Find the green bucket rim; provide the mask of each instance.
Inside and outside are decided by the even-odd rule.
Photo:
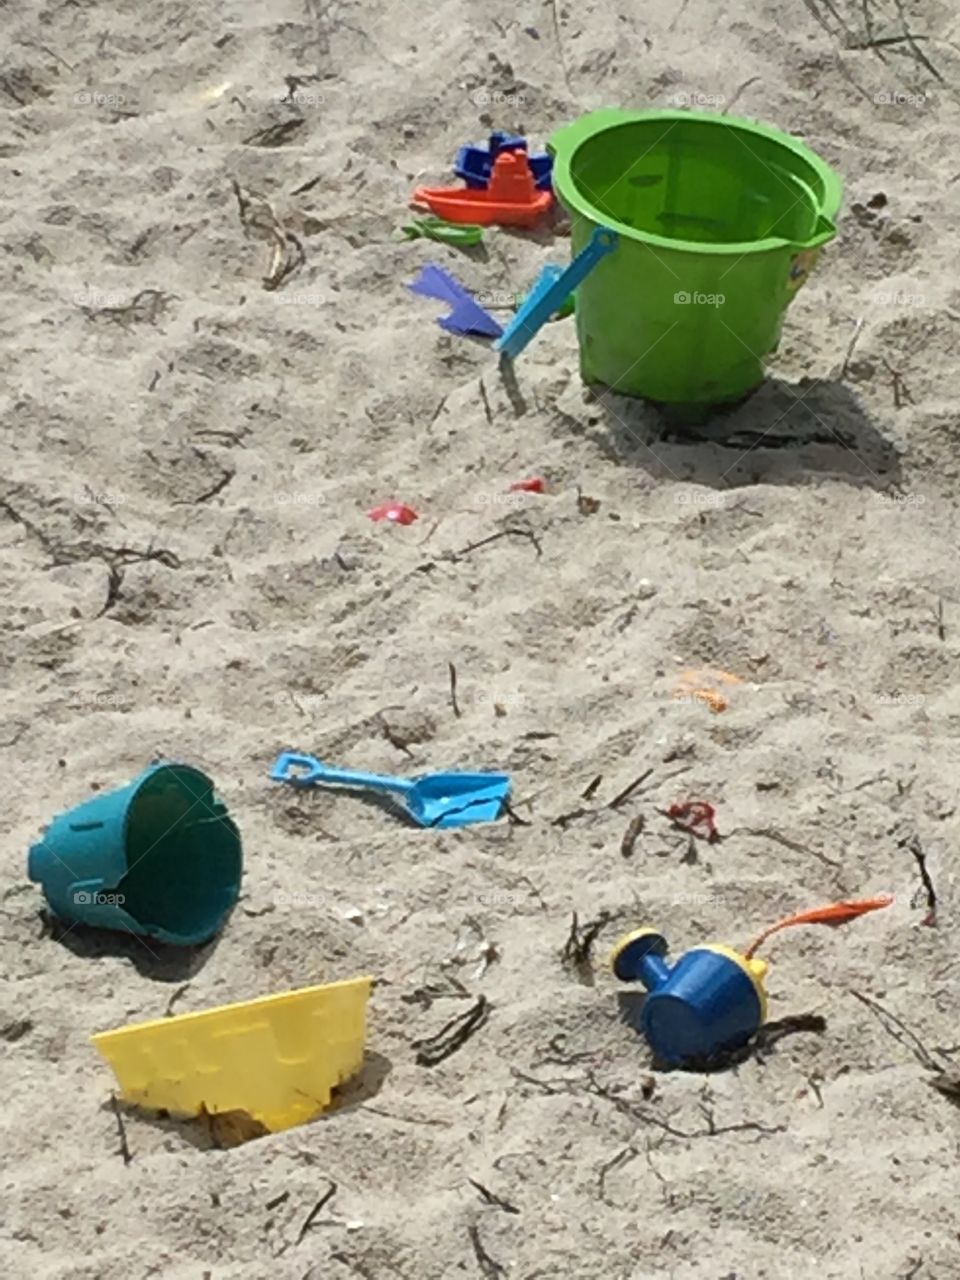
[[[714,256],[781,251],[786,248],[799,252],[818,248],[837,234],[833,221],[841,205],[843,186],[839,175],[814,151],[801,142],[775,128],[742,117],[721,115],[707,111],[673,110],[627,111],[616,109],[602,109],[590,113],[556,131],[547,142],[547,150],[554,157],[553,187],[562,204],[596,225],[610,228],[627,239],[667,251]],[[670,120],[680,123],[693,120],[726,125],[738,132],[756,135],[792,151],[815,169],[824,184],[824,197],[818,208],[818,223],[827,223],[806,241],[792,241],[782,237],[718,244],[683,241],[636,229],[604,214],[583,197],[571,171],[573,159],[580,146],[604,130],[637,123]]]

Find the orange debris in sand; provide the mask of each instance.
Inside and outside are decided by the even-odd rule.
[[[719,669],[702,669],[700,670],[686,670],[680,673],[680,682],[674,692],[676,699],[692,698],[706,705],[712,713],[717,714],[727,709],[728,701],[715,685],[729,686],[743,683],[740,677]]]

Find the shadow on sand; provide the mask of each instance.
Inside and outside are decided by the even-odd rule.
[[[794,384],[770,377],[746,399],[696,424],[685,424],[653,404],[597,388],[582,415],[589,436],[608,457],[621,462],[633,462],[660,479],[672,478],[725,490],[755,484],[804,485],[817,476],[836,478],[854,486],[895,492],[901,483],[900,450],[883,434],[852,389],[842,381],[806,379]]]

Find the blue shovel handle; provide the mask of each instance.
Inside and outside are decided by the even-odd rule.
[[[619,235],[610,228],[596,227],[587,245],[559,275],[543,291],[536,291],[521,306],[501,338],[494,344],[494,348],[512,361],[522,352],[543,326],[602,259],[616,249]]]
[[[270,775],[271,780],[289,783],[299,787],[305,787],[323,783],[356,787],[403,794],[407,793],[416,785],[411,781],[386,775],[339,769],[325,765],[312,756],[294,753],[282,753],[272,768]]]

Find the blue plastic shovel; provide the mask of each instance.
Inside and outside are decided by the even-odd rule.
[[[545,324],[604,257],[613,252],[619,243],[617,233],[605,227],[596,227],[583,250],[563,270],[550,263],[544,267],[536,283],[495,345],[493,349],[512,361],[516,359]]]
[[[282,753],[269,774],[272,780],[306,788],[319,784],[341,786],[392,793],[401,796],[411,817],[419,826],[449,828],[496,820],[510,791],[510,780],[507,775],[494,773],[451,772],[428,774],[409,780],[391,776],[339,769],[325,765],[310,755]]]

